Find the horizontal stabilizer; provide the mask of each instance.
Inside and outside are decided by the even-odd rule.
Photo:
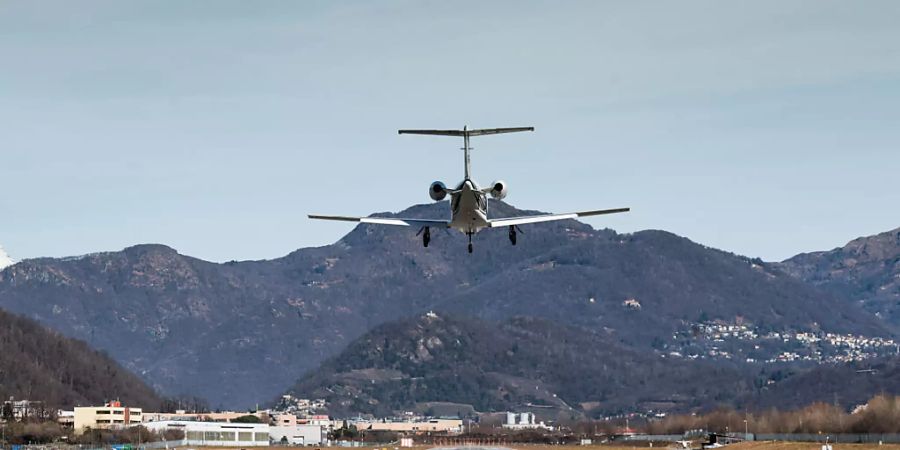
[[[398,134],[440,135],[443,136],[477,136],[497,134],[519,132],[530,131],[534,131],[534,127],[516,127],[512,128],[498,128],[488,129],[458,130],[398,130]]]

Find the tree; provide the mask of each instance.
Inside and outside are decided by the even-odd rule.
[[[260,423],[260,418],[254,415],[245,415],[239,417],[232,420],[232,422],[237,423]]]
[[[7,423],[14,421],[14,414],[12,404],[9,402],[5,402],[2,408],[2,412],[0,412],[0,417],[2,417],[3,421]]]

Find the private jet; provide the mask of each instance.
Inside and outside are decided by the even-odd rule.
[[[373,217],[353,217],[310,214],[309,219],[315,219],[413,227],[419,228],[417,236],[421,235],[423,246],[428,248],[431,238],[431,229],[455,229],[465,234],[468,238],[468,252],[473,253],[472,237],[480,231],[487,228],[507,228],[509,239],[512,245],[516,245],[520,225],[626,212],[631,208],[621,208],[585,211],[561,214],[546,214],[492,219],[488,219],[488,195],[497,200],[503,200],[508,195],[508,185],[503,181],[496,181],[486,188],[482,188],[471,178],[470,141],[472,137],[518,132],[534,131],[533,127],[498,128],[488,129],[469,129],[465,127],[461,130],[399,130],[398,134],[408,134],[463,137],[464,158],[464,180],[451,190],[442,181],[434,181],[429,188],[429,195],[433,201],[441,201],[450,196],[450,220],[437,220]]]

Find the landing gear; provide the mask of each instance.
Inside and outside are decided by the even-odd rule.
[[[419,230],[419,231],[416,235],[422,234],[423,236],[423,246],[427,248],[430,242],[430,227],[426,226]]]
[[[473,249],[472,238],[473,234],[472,232],[468,232],[467,234],[468,238],[468,253],[473,253]]]
[[[515,246],[517,242],[517,232],[516,227],[515,225],[511,225],[510,227],[509,225],[509,231],[508,233],[509,239],[512,245]]]

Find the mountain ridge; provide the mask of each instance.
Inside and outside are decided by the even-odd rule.
[[[799,254],[776,265],[792,276],[805,282],[830,290],[838,292],[861,304],[865,309],[882,317],[896,327],[900,327],[900,227],[885,232],[853,239],[843,246],[830,250]]]
[[[810,286],[770,264],[706,247],[668,232],[652,231],[624,234],[570,220],[527,226],[516,247],[510,247],[505,233],[482,232],[475,237],[475,254],[467,254],[463,235],[434,233],[430,248],[423,249],[414,229],[359,224],[334,244],[297,250],[272,260],[213,263],[186,256],[162,244],[146,244],[68,259],[46,258],[25,260],[0,273],[0,307],[24,315],[107,352],[161,391],[171,395],[190,393],[207,397],[213,407],[246,407],[279,394],[299,377],[375,326],[432,309],[501,321],[523,314],[595,330],[612,330],[619,343],[650,351],[654,344],[667,346],[673,331],[683,331],[703,317],[728,322],[748,322],[775,330],[789,327],[855,332],[868,335],[890,335],[881,322],[833,294]],[[433,218],[446,216],[446,203],[416,205],[393,215]],[[506,203],[490,201],[492,218],[524,213]],[[631,299],[642,307],[638,311],[624,305]]]

